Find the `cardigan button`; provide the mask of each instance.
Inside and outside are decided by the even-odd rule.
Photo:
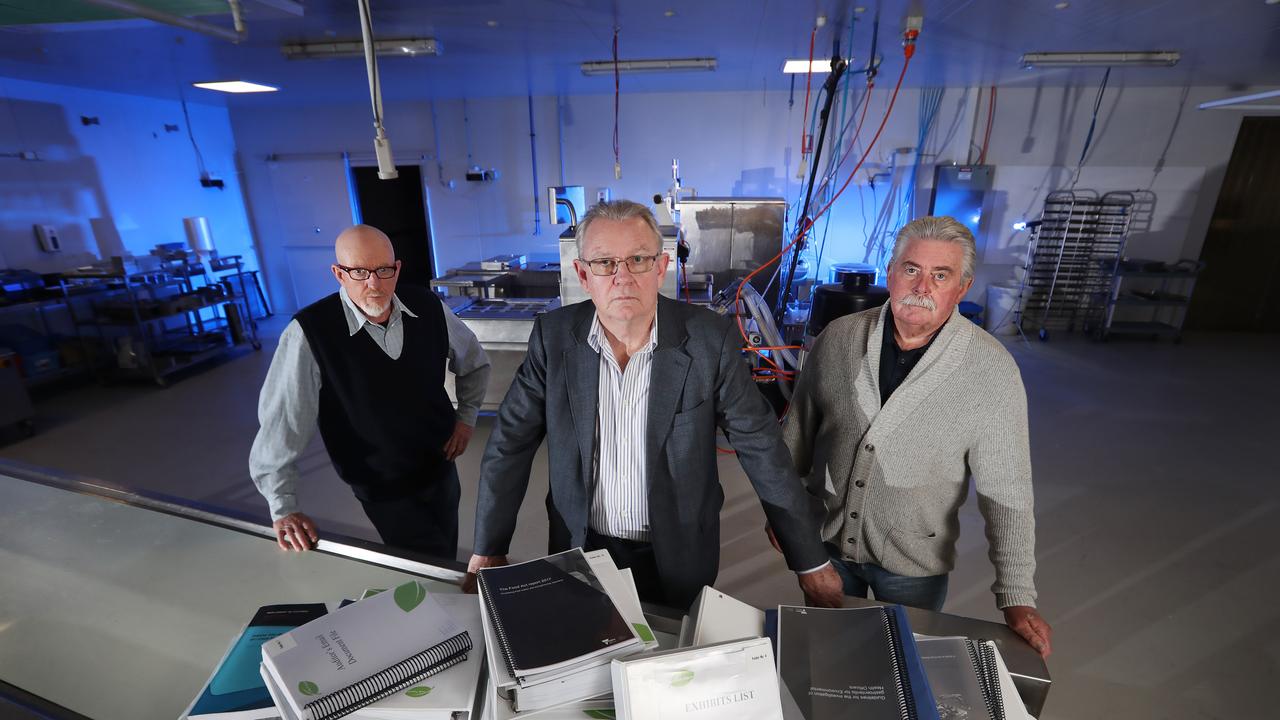
[[[855,480],[855,485],[860,488],[865,487],[865,482],[861,480],[857,480],[856,482]]]
[[[850,513],[850,517],[853,519],[857,519],[859,514],[855,511],[854,511]]]
[[[875,446],[873,444],[869,443],[864,446],[864,450],[872,454],[875,450]]]

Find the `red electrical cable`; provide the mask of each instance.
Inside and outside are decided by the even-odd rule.
[[[863,105],[854,134],[840,160],[836,165],[838,169],[845,161],[853,149],[860,134],[869,104],[870,93],[874,86],[874,81],[868,84],[866,92],[863,97]],[[835,177],[835,172],[831,175],[823,180],[823,184],[816,189],[819,196],[829,183],[831,177]],[[851,116],[845,127],[847,128],[849,124],[853,122],[853,118]]]
[[[907,52],[903,67],[892,94],[885,114],[880,125],[864,153],[849,175],[845,182],[833,197],[814,217],[806,231],[811,228],[821,216],[827,212],[845,190],[869,155],[870,151],[878,140],[891,114],[911,59],[911,53]],[[907,51],[914,46],[908,46]]]
[[[996,103],[997,93],[997,87],[991,86],[990,91],[988,119],[981,151],[978,164],[985,166],[990,137],[992,130],[994,111]]]
[[[914,45],[908,45],[904,50],[904,64],[896,83],[884,116],[876,133],[844,183],[828,203],[811,219],[802,219],[803,226],[795,239],[770,260],[754,270],[745,277],[738,289],[735,298],[735,312],[741,305],[742,286],[749,282],[751,278],[776,262],[807,235],[819,218],[828,211],[843,193],[873,149],[890,117],[914,50]],[[747,336],[740,312],[734,313],[742,339],[747,341]],[[763,355],[758,355],[776,369],[781,370],[772,360]],[[744,350],[755,350],[748,345]]]
[[[804,113],[802,117],[801,158],[807,153],[806,148],[806,144],[809,114],[810,82],[812,75],[812,62],[817,29],[816,27],[811,31],[811,36],[809,50],[809,65],[806,74]]]

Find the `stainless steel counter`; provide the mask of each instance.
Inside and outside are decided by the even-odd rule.
[[[421,579],[435,592],[457,592],[463,568],[381,554],[371,544],[324,539],[316,552],[290,553],[277,548],[270,528],[102,484],[0,461],[0,647],[0,716],[9,701],[36,711],[36,716],[57,718],[83,716],[105,720],[175,720],[202,687],[224,650],[260,605],[328,601],[357,596],[367,587],[389,587],[409,577]]]
[[[450,306],[466,326],[473,331],[490,358],[491,368],[489,384],[480,410],[492,413],[497,410],[525,356],[535,316],[560,307],[560,298],[544,298],[466,299],[450,298]],[[446,381],[446,388],[450,398],[457,402],[453,376],[449,375]]]
[[[167,498],[0,460],[0,672],[0,709],[12,702],[46,718],[96,718],[102,720],[174,720],[201,689],[227,645],[260,605],[334,600],[357,596],[367,587],[389,587],[410,578],[422,579],[433,592],[456,593],[465,568],[460,563],[381,553],[378,545],[326,534],[315,552],[289,553],[277,548],[271,527]],[[1051,683],[1043,661],[1004,625],[908,608],[913,629],[919,633],[995,639],[1027,707],[1038,716]],[[678,612],[645,604],[646,615],[666,647],[679,629]],[[869,603],[849,598],[850,606]]]

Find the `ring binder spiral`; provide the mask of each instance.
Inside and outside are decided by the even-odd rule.
[[[409,581],[392,590],[368,597],[278,636],[262,645],[262,666],[274,695],[285,699],[285,704],[276,703],[284,717],[296,716],[301,720],[334,720],[396,692],[421,679],[465,660],[474,645],[469,633],[417,581]]]
[[[473,645],[468,634],[456,635],[443,643],[394,665],[374,675],[305,705],[304,710],[312,720],[331,720],[348,714],[402,690],[426,678],[465,660]]]
[[[944,717],[964,717],[973,720],[1005,720],[1006,714],[1000,672],[1000,664],[994,642],[958,637],[919,637],[916,642],[933,690],[940,715]]]
[[[492,591],[487,585],[485,573],[477,573],[477,578],[482,600],[485,606],[485,611],[488,615],[497,640],[499,653],[511,676],[517,677],[515,667],[512,659],[511,650],[501,617],[494,609],[489,601]]]
[[[881,618],[888,643],[888,654],[893,672],[893,679],[896,685],[899,709],[903,720],[918,720],[918,715],[915,710],[914,704],[910,702],[911,694],[910,678],[904,670],[904,664],[901,640],[896,623],[890,621],[890,613],[886,611],[881,613]]]
[[[974,670],[977,675],[984,702],[991,720],[1005,720],[1004,706],[994,648],[986,642],[976,642],[972,640],[966,640],[966,644]]]

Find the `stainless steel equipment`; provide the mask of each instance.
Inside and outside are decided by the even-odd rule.
[[[784,224],[787,202],[781,198],[695,197],[679,200],[677,205],[682,238],[689,248],[689,257],[685,268],[689,276],[712,274],[714,288],[723,288],[767,263],[782,249]],[[770,307],[776,303],[778,282],[770,283],[773,272],[768,270],[752,278],[751,283],[763,296]]]
[[[445,300],[463,323],[474,333],[489,357],[491,366],[488,386],[481,405],[481,411],[492,412],[498,408],[527,352],[528,342],[536,315],[561,307],[559,298],[481,298],[471,299],[454,297]],[[453,375],[447,375],[446,388],[450,398],[457,402]]]
[[[1041,217],[1033,232],[1025,260],[1016,322],[1021,333],[1037,329],[1041,340],[1047,340],[1050,330],[1074,330],[1078,324],[1087,331],[1102,324],[1114,274],[1127,242],[1135,195],[1129,192],[1111,192],[1101,196],[1093,190],[1065,190],[1048,193]]]
[[[559,244],[560,256],[560,295],[562,304],[567,305],[588,299],[577,277],[573,262],[578,256],[575,236],[567,231],[560,236]],[[676,228],[671,226],[661,226],[663,236],[662,251],[670,257],[667,273],[659,291],[662,295],[672,298],[677,298],[677,281],[678,269],[677,256],[678,232]]]
[[[503,272],[470,273],[455,270],[442,277],[431,280],[432,289],[443,290],[448,296],[459,296],[481,298],[497,298],[504,297],[509,283],[509,276]]]
[[[522,254],[518,255],[512,254],[503,254],[494,256],[480,262],[480,267],[482,270],[495,271],[506,271],[514,269],[522,268],[526,265],[527,256]]]

